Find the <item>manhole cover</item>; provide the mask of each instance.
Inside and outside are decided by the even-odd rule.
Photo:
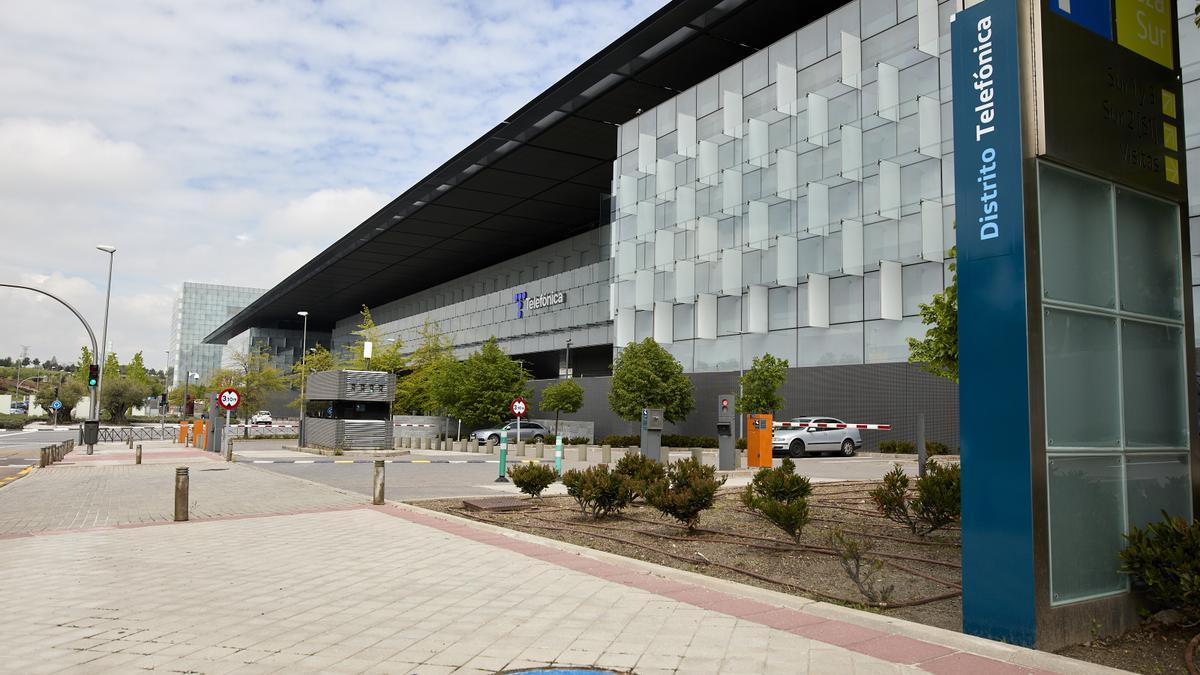
[[[464,507],[470,511],[486,511],[497,512],[521,510],[530,507],[529,500],[506,496],[504,497],[498,497],[466,499],[463,502]]]

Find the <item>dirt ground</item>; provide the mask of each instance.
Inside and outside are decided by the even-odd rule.
[[[581,513],[571,497],[547,497],[541,502],[531,499],[528,510],[504,513],[466,512],[461,499],[421,501],[420,506],[642,560],[778,591],[855,607],[955,631],[961,630],[961,546],[958,528],[949,528],[921,538],[878,514],[866,493],[876,484],[864,481],[816,484],[810,501],[812,520],[804,530],[798,546],[784,532],[743,506],[736,490],[722,490],[715,507],[701,516],[697,532],[689,534],[683,526],[639,502],[618,516],[595,520]],[[1074,646],[1059,651],[1066,656],[1135,672],[1156,675],[1188,673],[1183,656],[1186,644],[1200,629],[1149,624],[1121,636]],[[844,570],[840,559],[828,546],[834,528],[869,547],[864,557],[882,562],[880,587],[894,587],[886,604],[870,603]]]

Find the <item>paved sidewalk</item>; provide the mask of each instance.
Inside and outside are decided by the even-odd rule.
[[[17,534],[0,538],[0,570],[41,570],[26,583],[6,585],[0,627],[1,670],[24,673],[161,671],[211,673],[481,673],[540,666],[592,666],[647,675],[671,673],[1113,673],[1090,664],[624,558],[403,505],[366,506],[363,497],[252,467],[200,461],[192,466],[197,506],[213,521],[169,523],[154,504],[173,471],[171,466],[65,466],[39,470],[0,492],[0,522]],[[47,520],[56,528],[126,523],[121,527],[44,532]],[[76,514],[70,518],[37,516],[39,509]],[[287,510],[308,512],[254,516]]]

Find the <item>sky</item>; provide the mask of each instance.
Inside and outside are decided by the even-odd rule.
[[[108,341],[123,363],[138,350],[151,368],[165,365],[172,302],[183,280],[269,288],[586,59],[665,4],[665,0],[413,0],[321,2],[126,0],[115,3],[5,0],[0,12],[0,282],[35,286],[59,295],[80,309],[100,337],[108,259],[95,245],[116,246]],[[19,356],[24,345],[32,358],[74,361],[88,338],[78,321],[53,300],[28,291],[0,289],[0,356]]]

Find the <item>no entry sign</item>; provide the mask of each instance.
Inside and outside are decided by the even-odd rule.
[[[241,401],[240,393],[236,389],[230,388],[226,388],[219,393],[218,398],[218,403],[222,409],[228,410],[232,410],[238,407]]]

